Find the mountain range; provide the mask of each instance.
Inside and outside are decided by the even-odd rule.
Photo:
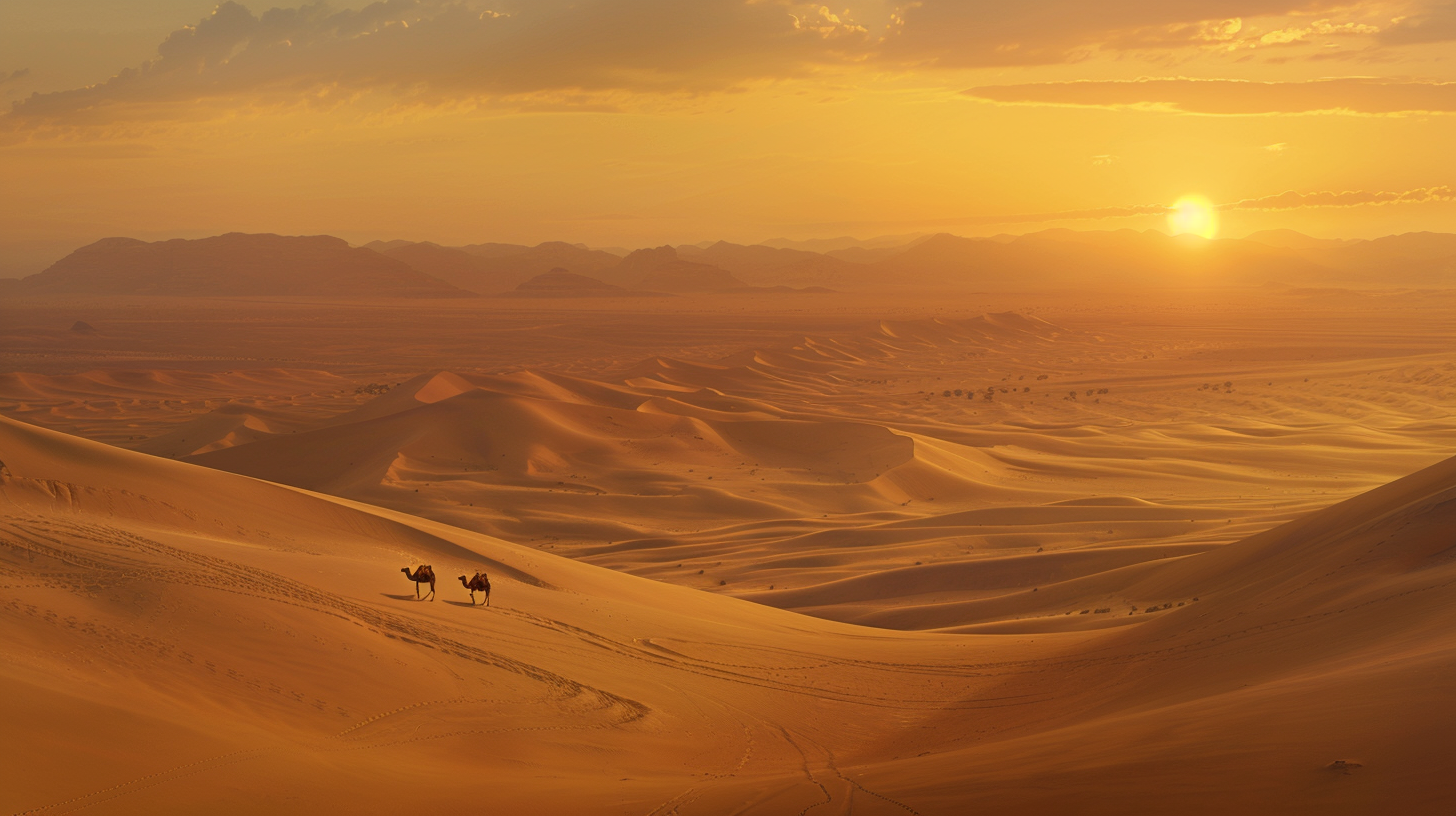
[[[1449,287],[1456,284],[1456,234],[1420,232],[1366,240],[1317,239],[1289,230],[1268,230],[1240,239],[1207,239],[1148,230],[1086,231],[1055,229],[1022,235],[969,238],[946,233],[909,237],[894,246],[877,239],[846,247],[842,240],[746,245],[725,242],[640,249],[625,255],[554,240],[533,246],[493,243],[449,247],[429,242],[377,241],[356,248],[335,237],[232,233],[203,239],[149,242],[111,237],[80,248],[41,272],[19,280],[0,281],[0,291],[21,294],[100,294],[216,296],[451,297],[510,294],[534,278],[561,270],[603,285],[548,286],[557,297],[590,290],[593,297],[620,290],[684,294],[755,292],[846,290],[1014,290],[1102,288],[1108,286],[1166,288],[1283,285],[1303,287]]]

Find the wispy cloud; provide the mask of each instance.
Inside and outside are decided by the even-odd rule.
[[[1329,0],[1206,0],[1197,3],[1160,0],[1046,0],[1023,2],[925,0],[905,3],[884,49],[885,56],[925,64],[965,67],[1056,64],[1081,60],[1098,51],[1161,51],[1189,47],[1223,49],[1249,35],[1245,19],[1334,10],[1353,5]]]
[[[1390,114],[1416,112],[1456,112],[1456,82],[1435,82],[1357,77],[1334,78],[1297,82],[1263,82],[1228,79],[1195,79],[1179,77],[1105,81],[1071,81],[976,87],[961,92],[970,98],[997,103],[1145,109],[1209,115],[1257,115],[1332,112],[1363,114]]]
[[[1456,201],[1456,190],[1448,186],[1434,186],[1401,191],[1327,191],[1304,193],[1293,191],[1218,205],[1219,210],[1259,210],[1268,211],[1334,207],[1338,208],[1379,205]]]

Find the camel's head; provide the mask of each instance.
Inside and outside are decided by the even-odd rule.
[[[407,574],[409,573],[409,569],[410,568],[406,567],[401,569],[401,573]]]
[[[457,578],[463,582],[469,580],[465,577],[467,576],[462,575]]]

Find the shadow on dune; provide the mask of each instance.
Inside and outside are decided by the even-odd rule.
[[[416,598],[416,596],[408,594],[400,594],[380,593],[385,597],[396,600],[406,601],[423,600],[427,600],[427,598]]]
[[[450,605],[469,608],[473,606],[473,607],[481,609],[488,609],[489,607],[482,603],[473,604],[467,601],[453,601],[447,600],[443,602]]]

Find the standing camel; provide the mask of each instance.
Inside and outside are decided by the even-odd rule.
[[[490,606],[490,596],[491,586],[487,576],[484,572],[477,572],[468,581],[464,575],[458,577],[464,587],[470,590],[472,605],[475,606],[475,592],[479,591],[484,593],[486,605]]]
[[[420,589],[419,584],[428,582],[431,588],[429,595],[432,601],[435,593],[435,584],[436,578],[431,565],[421,565],[412,574],[408,566],[401,570],[408,578],[416,583],[417,600],[420,598]]]

